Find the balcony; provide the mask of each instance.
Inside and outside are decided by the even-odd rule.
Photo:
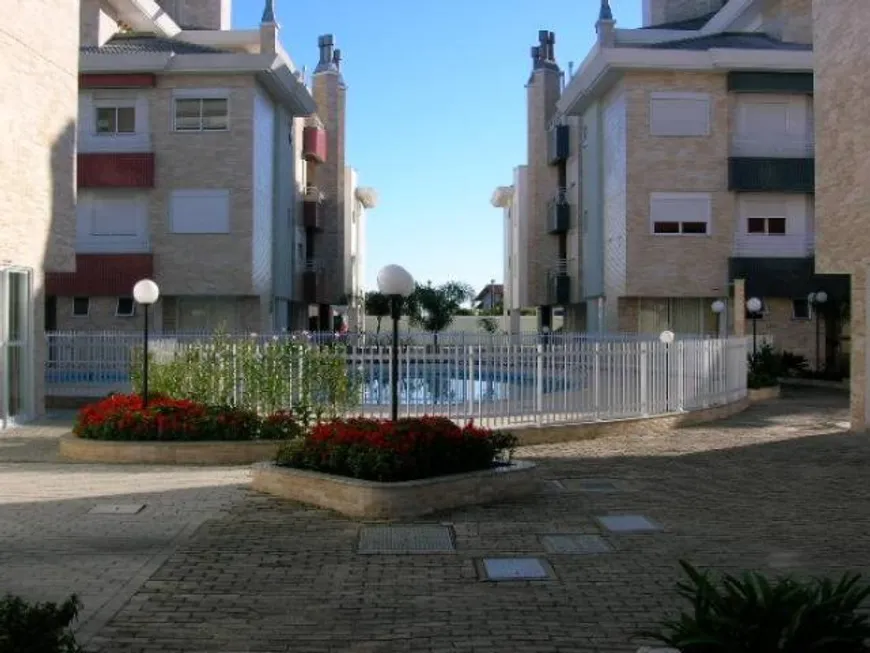
[[[79,153],[78,158],[77,180],[79,188],[153,188],[155,181],[155,162],[153,153]]]
[[[123,153],[148,153],[153,152],[151,132],[140,132],[117,134],[110,134],[96,133],[83,128],[81,123],[78,133],[78,150],[79,154],[102,153],[110,154]]]
[[[551,126],[548,130],[547,151],[549,165],[555,165],[565,161],[569,158],[570,150],[570,126],[557,124]]]
[[[811,257],[787,258],[759,258],[731,257],[729,261],[729,280],[746,279],[746,296],[798,298],[806,297],[808,293],[824,289],[831,297],[849,297],[849,275],[824,275],[815,273],[815,260]]]
[[[756,71],[732,71],[728,73],[727,82],[728,91],[738,93],[789,93],[812,94],[814,90],[814,77],[812,72],[805,73],[791,72]]]
[[[306,229],[310,229],[318,231],[322,230],[322,203],[324,199],[324,195],[315,187],[307,187],[303,200],[303,225]]]
[[[315,125],[309,125],[304,128],[303,133],[303,140],[302,157],[307,161],[311,161],[321,163],[325,162],[327,158],[327,132],[323,126]]]
[[[791,135],[751,134],[737,134],[732,138],[730,156],[735,158],[814,159],[814,142],[811,136],[797,138]]]
[[[752,234],[740,233],[735,235],[733,250],[733,256],[740,258],[803,258],[813,256],[814,248],[814,234]]]
[[[565,233],[570,229],[571,215],[571,208],[567,196],[567,192],[565,188],[560,188],[554,196],[548,203],[548,233],[553,234],[561,234]]]
[[[548,302],[552,305],[563,306],[570,303],[570,278],[568,274],[567,261],[561,258],[556,265],[548,271]]]
[[[154,273],[153,258],[152,254],[133,253],[129,254],[76,254],[76,272],[46,273],[46,294],[57,296],[130,296],[135,283],[144,278],[152,278]]]
[[[319,303],[323,292],[323,264],[318,260],[307,260],[302,273],[302,302],[309,304],[314,304]]]
[[[729,190],[739,192],[814,193],[815,163],[813,158],[741,157],[731,157],[729,161]]]

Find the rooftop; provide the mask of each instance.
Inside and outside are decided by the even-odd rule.
[[[189,54],[206,54],[229,53],[229,51],[207,46],[190,43],[173,39],[140,34],[115,35],[102,46],[86,46],[81,48],[81,53],[114,55],[123,54],[156,53]]]
[[[621,44],[625,47],[653,49],[692,50],[701,51],[714,49],[778,50],[795,51],[812,51],[812,45],[782,41],[763,33],[724,33],[663,42],[642,44],[634,43]]]
[[[710,19],[719,12],[715,11],[696,18],[648,26],[641,28],[651,30],[655,29],[666,30],[682,30],[691,31],[698,30],[705,26]]]

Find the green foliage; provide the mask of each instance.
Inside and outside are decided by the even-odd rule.
[[[435,335],[449,327],[463,304],[474,297],[474,291],[468,284],[452,281],[436,287],[430,283],[424,286],[418,284],[413,294],[408,299],[406,303],[411,323]]]
[[[809,371],[809,364],[807,358],[804,356],[787,351],[782,351],[780,355],[781,359],[780,369],[783,376],[801,376],[805,374]]]
[[[739,577],[724,575],[716,583],[707,572],[700,572],[687,562],[680,561],[689,580],[677,583],[678,594],[692,606],[677,619],[663,622],[659,631],[640,634],[685,653],[866,653],[868,648],[865,642],[870,636],[870,623],[866,614],[861,614],[862,605],[870,594],[870,588],[862,583],[860,575],[845,575],[837,582],[827,579],[802,582],[789,578],[769,580],[759,573],[748,572]]]
[[[390,300],[386,295],[376,291],[367,292],[364,299],[365,312],[367,315],[375,317],[377,321],[377,329],[376,333],[380,334],[382,323],[383,318],[390,316],[391,311]]]
[[[758,347],[757,352],[749,354],[748,387],[753,389],[776,386],[783,372],[782,361],[782,357],[778,355],[770,344],[765,343]]]
[[[77,596],[73,595],[61,604],[49,603],[29,603],[19,597],[8,595],[0,601],[0,653],[78,653],[82,650],[76,642],[71,626],[78,616],[81,606]]]
[[[481,317],[478,321],[480,328],[484,331],[489,334],[494,334],[498,332],[498,323],[496,319],[492,317]]]
[[[206,340],[164,347],[155,342],[149,354],[149,391],[178,399],[189,399],[213,406],[232,406],[267,415],[291,408],[296,416],[314,421],[336,417],[358,404],[361,387],[360,376],[348,368],[345,348],[340,345],[317,345],[291,337],[276,337],[265,339],[254,337],[233,337],[218,332]],[[142,362],[141,349],[133,349],[131,375],[135,392],[142,392]]]

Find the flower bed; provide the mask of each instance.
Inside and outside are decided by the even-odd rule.
[[[303,429],[291,413],[283,411],[260,417],[253,411],[231,407],[218,407],[184,399],[174,399],[164,396],[151,397],[146,408],[140,395],[115,395],[80,409],[73,431],[74,435],[84,439],[122,441],[234,441],[257,440],[287,440],[302,435]]]
[[[516,437],[509,433],[479,428],[470,423],[463,427],[444,417],[423,417],[393,422],[369,419],[336,420],[316,425],[306,437],[286,444],[278,453],[277,465],[320,472],[340,476],[382,482],[401,482],[476,471],[509,464],[516,442]]]

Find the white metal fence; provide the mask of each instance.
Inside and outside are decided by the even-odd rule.
[[[681,337],[668,346],[653,338],[625,335],[609,336],[566,334],[477,337],[470,339],[458,334],[440,337],[438,345],[408,345],[400,347],[399,399],[401,415],[443,415],[459,420],[473,419],[484,425],[543,424],[625,419],[694,410],[736,401],[746,395],[747,343],[745,338],[722,339]],[[47,334],[49,355],[45,371],[48,395],[101,397],[112,391],[129,391],[132,353],[142,347],[142,335],[123,333],[68,332]],[[356,337],[282,335],[235,336],[238,340],[264,348],[287,337],[314,347],[324,343],[337,344],[348,374],[357,379],[353,413],[386,417],[390,407],[390,348]],[[150,342],[151,350],[164,359],[194,348],[207,348],[213,336],[193,335],[156,336]],[[235,377],[236,393],[246,391],[242,372]],[[268,372],[290,378],[296,371],[288,369]]]

